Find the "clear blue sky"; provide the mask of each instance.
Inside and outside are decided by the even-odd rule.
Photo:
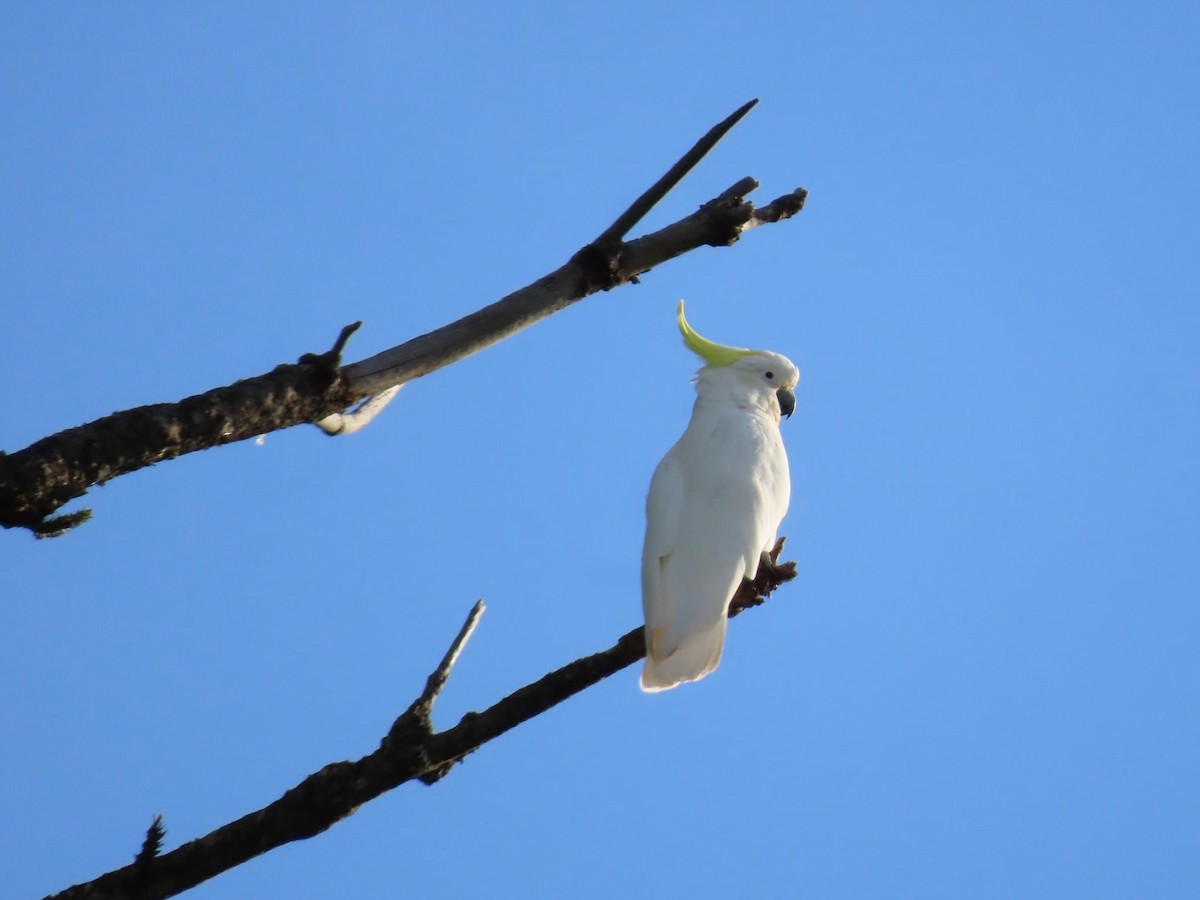
[[[668,223],[746,174],[761,180],[761,202],[804,184],[811,203],[796,221],[759,230],[732,249],[698,251],[413,385],[365,433],[332,440],[307,427],[161,465],[91,492],[94,522],[58,542],[0,533],[0,894],[38,897],[130,861],[153,814],[164,813],[170,848],[258,807],[327,762],[364,755],[416,694],[477,596],[490,606],[435,713],[444,726],[569,660],[604,647],[637,622],[643,496],[654,466],[688,419],[693,368],[671,318],[679,296],[704,335],[788,354],[805,373],[786,433],[795,486],[785,531],[800,578],[732,626],[724,663],[707,681],[655,697],[639,694],[633,668],[486,747],[434,788],[405,785],[319,838],[274,852],[194,891],[194,898],[463,897],[1178,898],[1200,890],[1200,527],[1200,176],[1200,16],[1194,3],[826,4],[617,4],[257,4],[245,12],[199,4],[5,4],[0,46],[1,447],[8,450],[123,407],[179,399],[328,346],[345,322],[366,321],[349,354],[357,359],[456,318],[549,271],[595,235],[707,128],[752,96],[763,102],[645,223]]]

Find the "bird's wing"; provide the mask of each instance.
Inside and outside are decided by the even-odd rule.
[[[702,677],[716,667],[723,647],[728,602],[746,570],[739,533],[747,527],[736,514],[731,515],[724,492],[705,484],[704,470],[716,462],[694,443],[694,434],[686,434],[659,465],[652,480],[647,502],[647,528],[643,557],[643,601],[646,625],[647,655],[641,682],[644,690],[661,690]]]
[[[652,619],[656,598],[660,595],[661,561],[672,553],[678,544],[681,519],[685,503],[685,483],[677,446],[670,450],[660,462],[653,475],[646,503],[646,518],[647,524],[644,542],[642,574],[643,580],[643,609],[647,623]]]
[[[648,650],[641,678],[642,689],[649,691],[663,690],[683,682],[698,680],[715,669],[721,658],[725,636],[728,604],[745,571],[743,561],[733,553],[708,553],[688,547],[682,547],[659,561],[659,571],[655,582],[656,592],[647,599],[647,638]]]

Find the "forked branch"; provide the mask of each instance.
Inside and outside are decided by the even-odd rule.
[[[397,718],[377,750],[357,760],[332,763],[315,772],[267,806],[161,855],[143,849],[134,863],[54,895],[47,900],[115,900],[119,898],[166,898],[177,894],[286,843],[313,837],[354,813],[363,804],[410,780],[431,784],[443,778],[458,763],[481,746],[644,657],[645,647],[642,627],[629,631],[608,649],[577,660],[516,691],[480,713],[466,713],[454,727],[435,733],[430,716],[432,706],[484,609],[478,602],[420,696]],[[744,581],[731,604],[730,616],[762,603],[779,585],[795,577],[794,563],[777,563],[783,539],[764,560],[754,581]],[[153,827],[156,852],[163,833],[160,817]]]
[[[344,368],[340,356],[353,327],[344,330],[333,350],[323,354],[306,354],[298,364],[279,365],[273,371],[173,403],[162,403],[123,411],[42,439],[20,451],[0,455],[0,526],[25,528],[40,536],[57,535],[86,519],[86,510],[59,516],[61,506],[84,495],[90,487],[170,458],[305,423],[319,423],[328,434],[345,434],[362,427],[382,406],[382,402],[343,414],[350,406],[462,359],[594,293],[637,281],[639,274],[698,247],[731,245],[749,228],[790,217],[801,209],[807,194],[801,187],[758,210],[744,197],[758,186],[753,178],[744,178],[688,216],[653,233],[626,242],[625,236],[756,103],[751,101],[712,129],[596,239],[582,248],[563,266],[498,301],[441,328]]]

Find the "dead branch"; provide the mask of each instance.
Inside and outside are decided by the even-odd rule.
[[[436,733],[431,724],[431,707],[483,611],[482,600],[476,604],[439,666],[430,676],[421,695],[395,721],[377,750],[357,760],[331,763],[303,780],[271,804],[162,855],[156,853],[164,833],[160,816],[152,827],[155,853],[142,849],[134,863],[83,884],[74,886],[46,900],[106,900],[171,897],[284,844],[313,837],[353,814],[361,805],[406,782],[418,779],[429,786],[444,777],[455,765],[484,744],[641,659],[645,654],[643,627],[634,628],[606,650],[581,658],[510,694],[481,713],[469,712],[452,728]],[[744,581],[730,606],[730,617],[763,602],[779,585],[795,577],[795,563],[777,563],[784,543],[782,538],[770,554],[766,554],[754,581]]]
[[[593,242],[583,247],[563,266],[501,300],[434,331],[342,369],[341,352],[354,326],[344,330],[333,350],[321,355],[304,355],[298,364],[281,365],[268,373],[184,399],[122,411],[42,439],[20,451],[0,455],[0,526],[27,528],[39,537],[57,535],[87,519],[88,510],[56,516],[61,506],[84,495],[90,487],[170,458],[306,423],[318,423],[367,398],[462,359],[594,293],[637,281],[639,274],[700,246],[731,246],[746,229],[790,217],[801,209],[807,192],[799,188],[758,210],[743,197],[758,186],[754,179],[746,177],[681,221],[627,243],[623,237],[757,101],[749,102],[709,132]]]

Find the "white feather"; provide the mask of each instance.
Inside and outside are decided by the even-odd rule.
[[[776,353],[753,352],[729,366],[707,366],[697,374],[697,399],[688,428],[655,470],[647,500],[647,520],[642,573],[647,655],[641,679],[642,690],[657,691],[700,678],[714,670],[721,659],[729,604],[744,576],[754,578],[762,551],[771,547],[790,500],[789,466],[779,430],[780,409],[775,390],[795,386],[799,376],[794,364]]]

